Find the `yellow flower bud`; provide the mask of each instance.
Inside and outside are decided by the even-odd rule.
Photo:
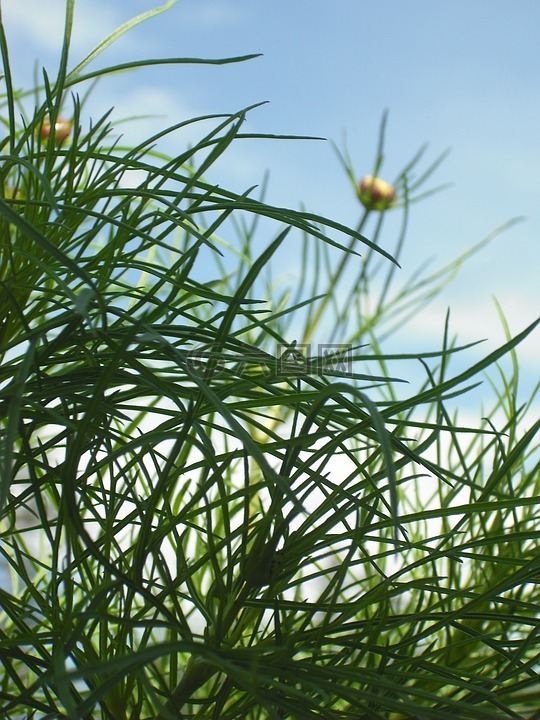
[[[367,210],[372,210],[383,211],[391,207],[396,202],[396,192],[393,186],[381,178],[367,175],[360,182],[357,188],[357,194],[361,202]]]

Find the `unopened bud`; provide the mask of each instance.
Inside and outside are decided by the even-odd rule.
[[[361,202],[367,210],[372,210],[383,211],[389,208],[395,203],[396,197],[396,192],[393,186],[381,178],[367,175],[360,182],[357,188],[357,194]]]
[[[54,125],[55,144],[58,146],[62,144],[70,135],[72,131],[72,123],[66,119],[58,117]],[[40,135],[42,140],[46,140],[51,135],[51,124],[49,120],[45,119],[41,128]]]

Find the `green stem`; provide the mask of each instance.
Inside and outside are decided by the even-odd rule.
[[[350,241],[346,251],[343,255],[336,269],[331,275],[327,293],[320,303],[304,334],[303,342],[306,343],[310,341],[331,299],[334,295],[335,288],[342,276],[348,261],[351,255],[351,251],[357,240],[354,236]],[[365,224],[370,211],[366,209],[357,227],[356,232],[360,234]]]
[[[182,707],[202,685],[208,681],[212,676],[218,672],[218,669],[211,665],[206,661],[192,656],[188,662],[185,672],[181,680],[164,706],[157,714],[154,720],[184,720],[184,716],[182,713]]]

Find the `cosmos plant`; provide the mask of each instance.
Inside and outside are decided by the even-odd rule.
[[[59,69],[36,88],[17,90],[12,81],[8,40],[0,23],[4,79],[0,115],[4,129],[0,175],[0,610],[0,715],[11,720],[318,720],[470,720],[539,717],[538,653],[540,460],[534,390],[521,397],[518,346],[537,326],[531,325],[485,356],[455,339],[447,316],[437,350],[395,353],[388,345],[487,239],[444,268],[407,273],[399,267],[413,204],[431,194],[430,181],[442,158],[426,165],[422,151],[390,183],[383,165],[385,115],[373,162],[356,171],[346,149],[336,149],[360,217],[356,228],[305,210],[275,207],[265,201],[264,187],[235,194],[215,181],[216,160],[226,160],[230,143],[258,139],[241,131],[248,109],[179,121],[130,148],[121,144],[112,114],[94,117],[89,87],[96,79],[169,63],[185,74],[193,63],[215,64],[217,73],[252,56],[212,59],[166,58],[93,69],[100,52],[139,22],[173,6],[173,0],[124,24],[74,68],[69,60],[74,0],[67,0],[64,44]],[[467,422],[459,415],[469,390],[483,381],[489,406]],[[167,140],[173,135],[178,153],[167,154]]]

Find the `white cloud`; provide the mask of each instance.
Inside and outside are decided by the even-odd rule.
[[[450,336],[457,336],[459,344],[484,340],[478,351],[484,354],[506,342],[504,327],[494,299],[464,298],[452,299],[450,307]],[[407,335],[409,339],[413,336],[421,342],[427,340],[441,342],[448,307],[437,300],[424,308],[410,320],[407,326]],[[540,315],[540,308],[538,302],[532,303],[528,296],[514,292],[510,293],[498,293],[497,298],[513,336],[521,332]],[[518,347],[519,358],[526,363],[537,363],[540,352],[540,326]]]
[[[52,58],[56,61],[60,54],[63,42],[66,10],[66,0],[47,0],[45,12],[43,0],[3,0],[2,5],[3,20],[6,27],[9,41],[11,33],[16,33],[25,40],[23,44],[11,48],[14,57],[24,57],[33,63],[37,58],[41,64],[48,66]],[[71,39],[69,67],[73,67],[97,46],[102,41],[128,19],[160,3],[145,3],[146,7],[137,8],[130,6],[103,2],[83,0],[76,3]],[[131,50],[137,47],[135,39],[129,33],[121,38],[122,46]],[[120,12],[127,7],[128,12]]]
[[[2,7],[3,19],[8,31],[8,40],[10,27],[26,35],[33,44],[31,50],[32,54],[43,52],[57,52],[61,46],[65,14],[65,2],[61,0],[47,0],[47,12],[43,12],[43,2],[39,0],[4,0]]]
[[[3,0],[2,5],[3,20],[9,31],[10,27],[26,36],[32,44],[31,54],[58,53],[62,44],[66,11],[66,0],[47,0],[45,12],[43,0]],[[79,0],[75,7],[72,41],[72,50],[77,53],[81,52],[85,54],[119,26],[131,18],[162,5],[165,0],[133,0],[129,3],[112,3],[99,0]],[[175,8],[177,12],[175,17],[185,25],[189,24],[198,30],[206,28],[222,28],[233,25],[237,26],[242,15],[237,7],[228,2],[200,2],[195,3],[186,3],[187,7]],[[157,47],[161,47],[158,34],[150,32],[147,39]],[[127,42],[135,46],[135,40],[127,34]],[[126,43],[126,35],[121,42]]]
[[[31,51],[40,53],[45,52],[57,53],[61,47],[64,29],[66,4],[65,0],[47,0],[47,8],[45,13],[42,0],[4,0],[2,7],[5,23],[9,30],[10,25],[18,31],[28,36],[34,45]],[[104,35],[113,30],[118,21],[118,15],[105,5],[96,10],[95,4],[92,12],[88,6],[81,12],[76,8],[72,39],[74,49],[90,48],[92,44],[100,41]]]
[[[122,135],[124,143],[137,143],[172,125],[190,119],[196,114],[182,98],[180,93],[171,91],[157,85],[131,83],[127,86],[123,75],[110,76],[106,83],[96,88],[91,107],[91,116],[96,117],[114,107],[112,119],[115,130]],[[195,123],[161,141],[160,148],[171,154],[185,150],[186,146],[200,137],[202,130],[199,124]]]

